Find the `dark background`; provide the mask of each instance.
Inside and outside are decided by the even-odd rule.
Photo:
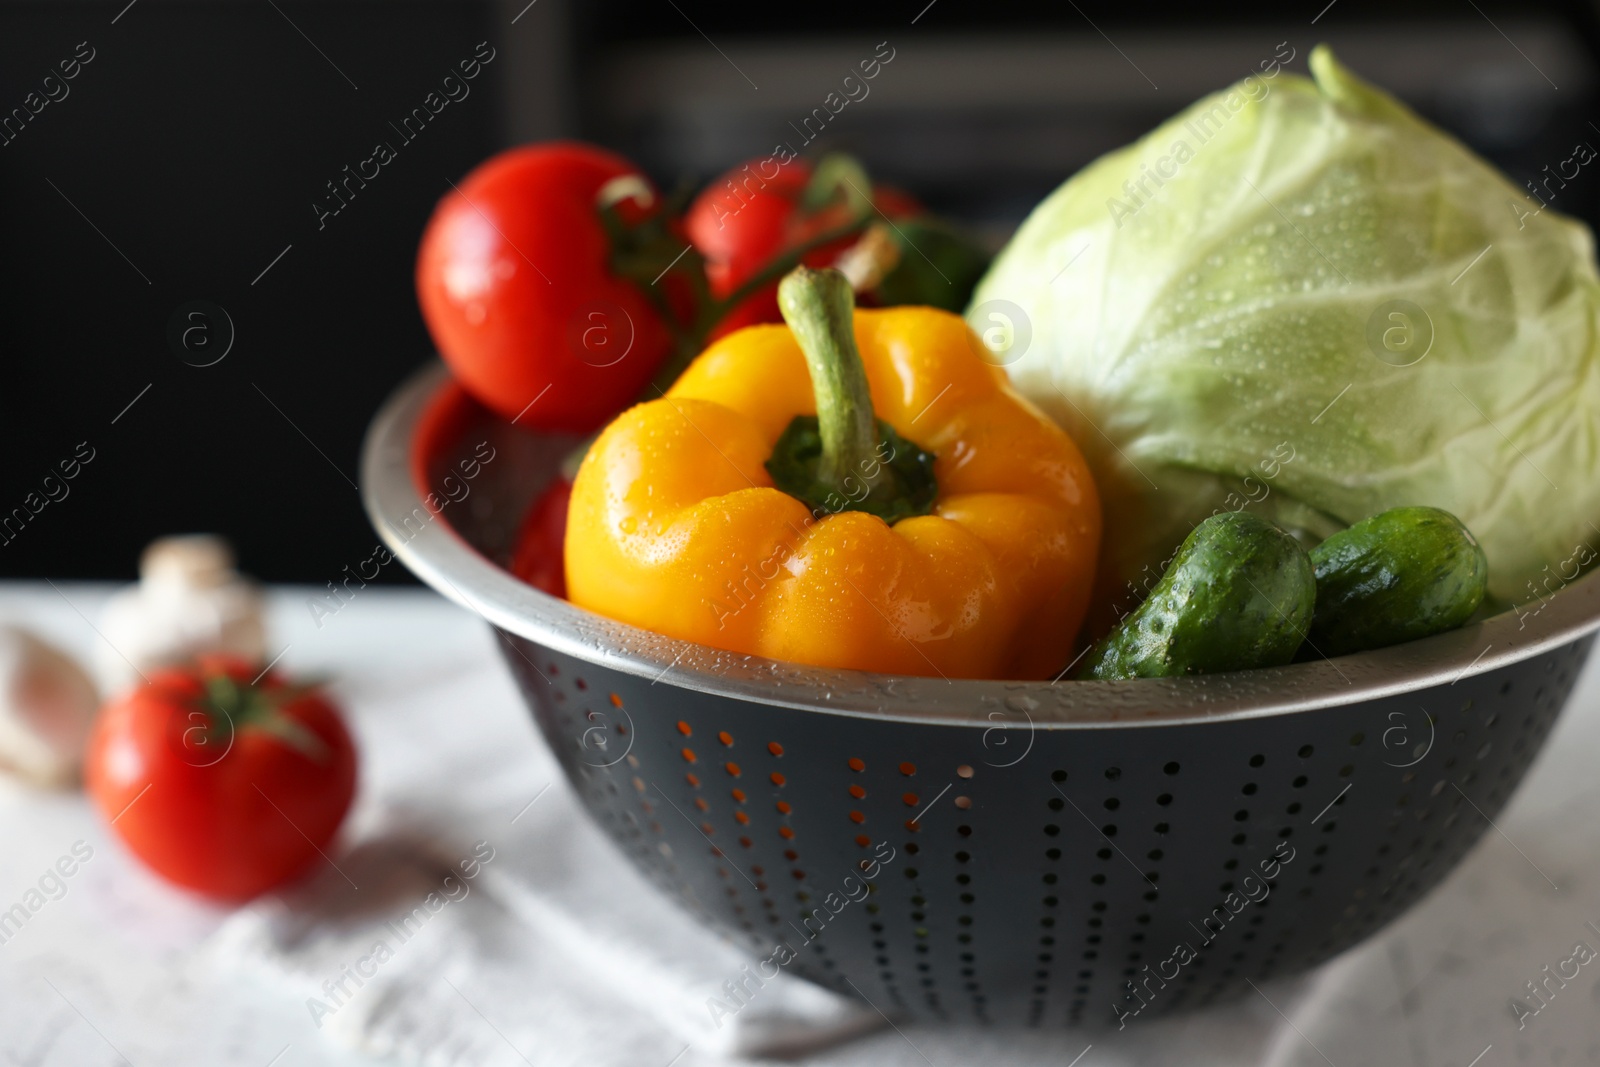
[[[1299,73],[1313,44],[1329,40],[1346,63],[1457,134],[1521,181],[1570,156],[1576,141],[1599,143],[1594,9],[1584,5],[1429,3],[1120,4],[1088,0],[1042,8],[966,1],[725,5],[702,0],[447,2],[245,0],[0,1],[0,115],[10,111],[85,40],[96,56],[0,155],[0,516],[10,512],[85,441],[95,452],[62,501],[50,503],[0,550],[0,576],[131,578],[142,545],[162,533],[208,529],[231,537],[248,572],[265,579],[322,582],[371,553],[372,535],[353,486],[362,431],[389,390],[432,355],[410,282],[416,242],[435,201],[482,158],[510,144],[556,136],[584,137],[630,154],[668,188],[767,152],[882,40],[896,50],[867,99],[846,110],[807,154],[848,148],[874,173],[1000,240],[1039,198],[1094,156],[1127,142],[1200,95],[1242,77],[1288,41]],[[465,100],[450,105],[338,215],[319,228],[312,204],[347,163],[353,165],[483,40],[497,51]],[[186,365],[167,342],[168,324],[181,305],[200,299],[225,308],[237,335],[225,358],[209,368]],[[1553,205],[1592,221],[1600,204],[1600,178],[1585,169]]]

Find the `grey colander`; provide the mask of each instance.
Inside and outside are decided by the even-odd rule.
[[[466,400],[436,365],[401,386],[372,424],[363,452],[362,487],[370,518],[393,551],[420,579],[489,620],[536,721],[593,818],[660,890],[762,959],[901,1016],[1052,1027],[1095,1026],[1207,1003],[1325,960],[1394,920],[1452,869],[1506,804],[1566,701],[1600,623],[1598,578],[1579,579],[1529,608],[1448,634],[1380,651],[1235,675],[1115,683],[958,681],[827,670],[721,652],[603,619],[524,585],[501,568],[519,520],[574,442],[512,428]],[[445,506],[435,515],[423,503],[430,489]]]

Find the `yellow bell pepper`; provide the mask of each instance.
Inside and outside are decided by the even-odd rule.
[[[727,335],[701,354],[664,397],[639,404],[612,421],[590,448],[575,478],[564,545],[568,596],[579,607],[667,635],[736,652],[823,666],[952,678],[1049,678],[1068,664],[1090,598],[1101,528],[1099,497],[1084,459],[1067,435],[1012,390],[960,316],[920,307],[854,311],[849,286],[838,272],[798,269],[779,286],[787,325],[758,325]]]

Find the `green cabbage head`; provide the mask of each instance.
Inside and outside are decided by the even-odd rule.
[[[1600,395],[1596,326],[1600,297],[1591,232],[1523,191],[1469,150],[1340,66],[1325,47],[1309,57],[1314,78],[1254,76],[1196,103],[1134,144],[1103,157],[1065,183],[1033,211],[977,289],[967,318],[980,335],[1000,346],[1015,384],[1068,428],[1095,470],[1107,514],[1099,599],[1125,613],[1154,584],[1173,548],[1212,511],[1248,507],[1319,537],[1392,506],[1432,505],[1454,512],[1480,540],[1490,563],[1491,594],[1504,604],[1551,594],[1600,553]]]

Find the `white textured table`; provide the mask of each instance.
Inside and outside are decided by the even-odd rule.
[[[1089,1067],[1383,1065],[1477,1067],[1600,1063],[1600,962],[1571,964],[1577,943],[1599,950],[1600,886],[1600,673],[1591,667],[1523,790],[1459,871],[1397,925],[1303,981],[1264,986],[1264,995],[1205,1014],[1139,1024],[1091,1038],[1070,1034],[1007,1034],[888,1029],[804,1062],[812,1067],[1006,1064]],[[12,906],[64,855],[91,848],[94,854],[0,951],[0,1051],[15,1065],[203,1065],[257,1067],[372,1062],[343,1052],[313,1027],[301,999],[273,983],[220,976],[203,951],[223,913],[164,887],[123,854],[78,794],[47,794],[0,783],[0,911]],[[311,589],[274,590],[271,622],[284,667],[327,676],[347,709],[361,750],[363,779],[355,819],[375,805],[402,803],[420,781],[459,783],[459,795],[514,804],[553,780],[563,789],[481,621],[430,593],[371,589],[317,627],[306,605]],[[26,624],[87,659],[97,655],[95,622],[108,590],[104,586],[0,584],[0,620]],[[534,1065],[615,1061],[599,1047],[546,1058],[537,1048],[522,1051]],[[1513,996],[1540,1010],[1519,1020],[1510,1007]],[[1533,1000],[1524,983],[1546,979],[1544,1002]],[[1577,966],[1578,976],[1547,981],[1547,975]],[[575,822],[564,833],[595,834],[593,827]],[[713,1062],[690,1052],[679,1067]]]

